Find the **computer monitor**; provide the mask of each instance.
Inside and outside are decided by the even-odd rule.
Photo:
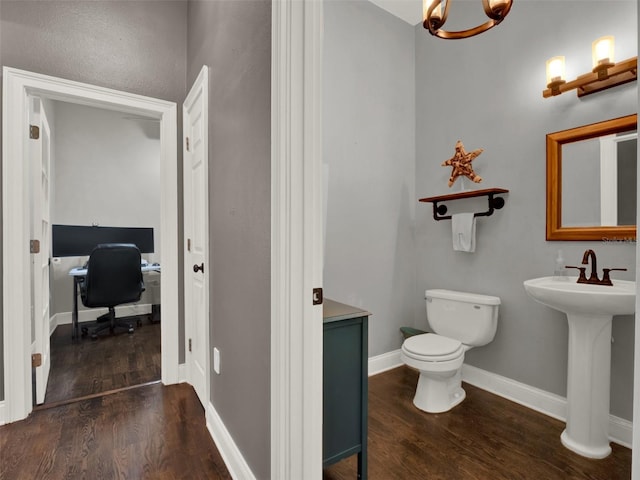
[[[92,226],[58,225],[53,224],[52,229],[52,257],[88,256],[97,244],[110,243],[134,243],[142,253],[154,253],[154,237],[153,228],[141,227],[112,227]]]

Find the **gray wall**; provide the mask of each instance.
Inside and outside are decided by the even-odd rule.
[[[256,477],[262,479],[270,478],[270,236],[271,215],[270,211],[271,53],[271,1],[246,1],[229,2],[189,1],[188,70],[188,85],[194,81],[203,64],[210,66],[209,139],[210,299],[210,319],[211,347],[218,347],[221,357],[221,375],[213,374],[211,385],[211,401]]]
[[[0,4],[0,64],[22,69],[163,99],[181,104],[186,93],[187,4],[182,1],[129,1],[125,2],[103,1],[56,1],[38,2],[2,0]],[[0,399],[4,399],[4,380],[0,377]],[[181,339],[185,335],[182,321],[180,327]],[[185,358],[181,340],[180,359]],[[182,295],[180,295],[180,311],[182,311]],[[178,151],[180,164],[182,151]]]
[[[371,312],[369,355],[378,355],[398,348],[401,338],[399,326],[414,326],[419,316],[412,298],[415,292],[416,256],[413,231],[416,201],[414,173],[415,169],[415,104],[414,31],[412,26],[364,0],[326,2],[324,10],[323,161],[329,166],[326,220],[326,247],[324,277],[325,296],[335,300],[365,308]]]
[[[578,99],[574,92],[543,100],[546,59],[558,54],[566,55],[569,80],[590,70],[592,40],[609,33],[616,36],[616,58],[622,60],[637,55],[637,1],[594,2],[580,1],[516,2],[508,18],[500,26],[471,40],[445,41],[433,38],[416,26],[416,93],[416,192],[419,197],[445,193],[449,170],[439,166],[441,161],[450,157],[456,140],[461,139],[468,149],[485,148],[484,153],[473,162],[477,172],[484,177],[483,187],[495,186],[510,189],[504,208],[491,217],[478,219],[476,254],[467,254],[451,250],[451,222],[435,222],[427,205],[417,207],[416,232],[418,278],[414,300],[422,306],[424,289],[438,287],[496,295],[502,299],[496,340],[484,347],[470,350],[466,355],[466,363],[553,393],[566,396],[567,344],[567,322],[563,315],[534,302],[524,293],[523,280],[552,274],[556,249],[563,248],[566,262],[579,262],[585,249],[592,248],[598,253],[599,266],[628,267],[616,278],[635,280],[635,243],[590,242],[545,242],[545,134],[637,112],[638,100],[636,82]],[[613,318],[611,413],[626,419],[632,419],[634,318],[629,316]],[[472,24],[474,3],[460,2],[457,10]]]

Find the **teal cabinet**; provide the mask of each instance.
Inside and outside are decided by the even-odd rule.
[[[354,454],[358,454],[358,479],[366,480],[367,476],[367,428],[368,350],[368,319],[369,313],[360,309],[329,300],[325,300],[324,308],[323,363],[323,466],[328,466]]]

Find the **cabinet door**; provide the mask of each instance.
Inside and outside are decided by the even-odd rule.
[[[324,334],[323,409],[324,413],[323,432],[323,453],[324,465],[328,465],[362,450],[363,435],[366,443],[366,416],[366,369],[363,363],[366,356],[366,317],[324,324]]]

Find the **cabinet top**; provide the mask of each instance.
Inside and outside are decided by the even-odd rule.
[[[371,315],[371,313],[358,307],[355,307],[341,303],[325,298],[323,304],[323,323],[325,323]]]

